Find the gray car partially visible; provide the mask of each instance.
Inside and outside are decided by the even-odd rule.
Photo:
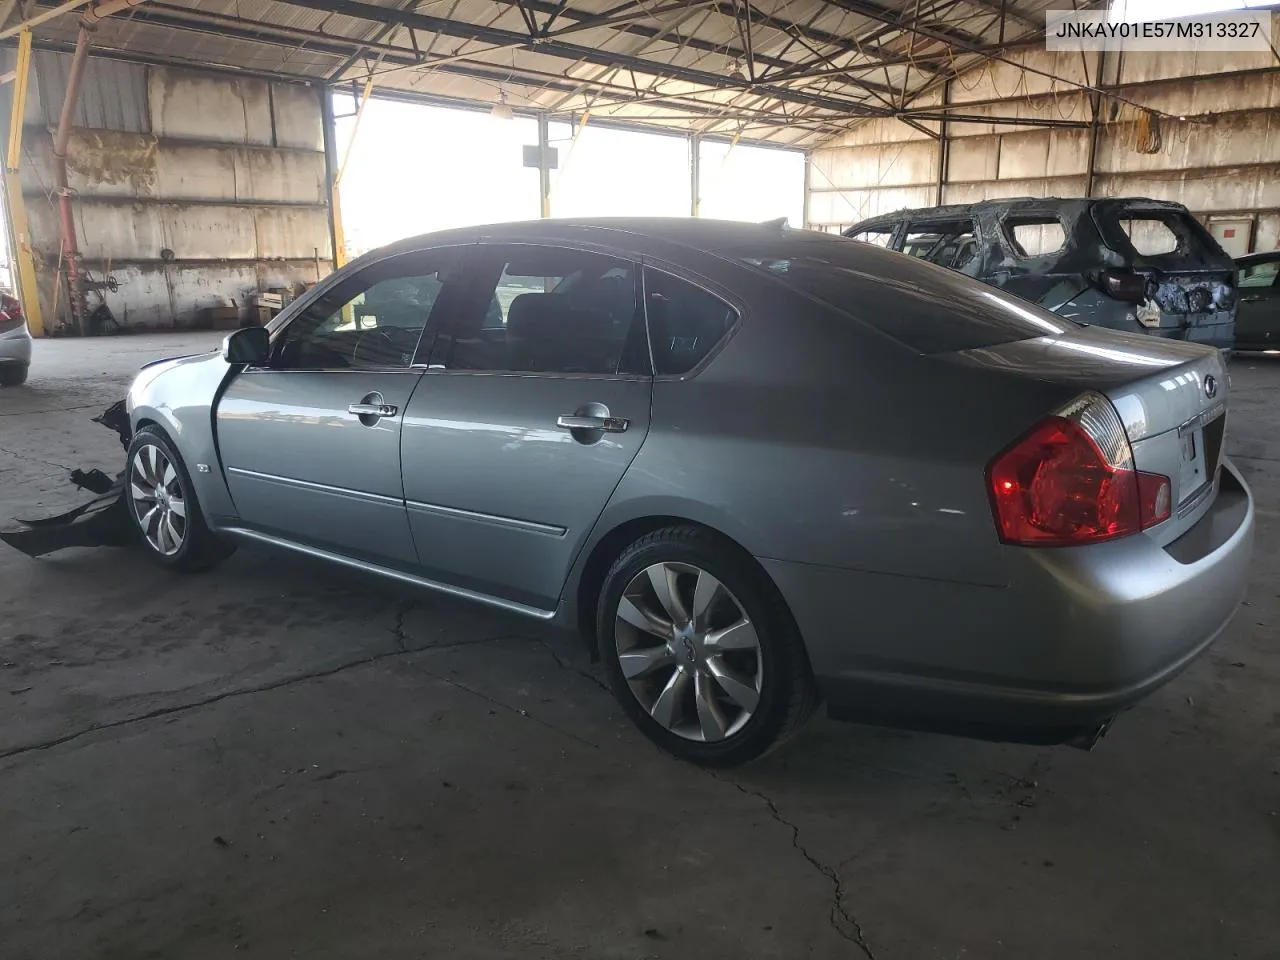
[[[1198,657],[1233,617],[1246,580],[1255,524],[1250,490],[1223,451],[1231,386],[1217,349],[1080,326],[1002,291],[926,262],[809,231],[695,220],[600,220],[512,224],[415,237],[362,257],[300,297],[267,328],[236,330],[218,353],[160,362],[142,370],[128,392],[127,508],[148,552],[169,568],[208,569],[239,543],[271,545],[577,630],[602,664],[626,714],[663,749],[700,764],[743,763],[785,739],[823,701],[836,717],[1003,739],[1091,745],[1110,720]]]
[[[0,386],[15,386],[23,384],[27,379],[32,353],[32,339],[18,299],[4,291],[0,291]]]

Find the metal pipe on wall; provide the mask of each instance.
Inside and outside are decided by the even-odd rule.
[[[87,321],[84,315],[84,304],[79,265],[78,244],[68,179],[67,153],[73,116],[90,45],[90,27],[83,21],[79,28],[76,44],[68,74],[65,94],[53,144],[55,187],[58,197],[62,258],[66,264],[70,308],[73,322],[83,336],[87,331]]]

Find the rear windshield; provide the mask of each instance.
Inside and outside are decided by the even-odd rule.
[[[951,270],[865,244],[813,234],[812,238],[793,235],[777,243],[742,244],[721,252],[871,326],[918,352],[929,354],[970,349],[1065,332],[1077,326],[1038,307]]]
[[[1124,255],[1162,260],[1188,266],[1205,264],[1223,259],[1225,255],[1207,230],[1187,212],[1174,209],[1156,209],[1103,201],[1094,206],[1094,219],[1108,247]]]

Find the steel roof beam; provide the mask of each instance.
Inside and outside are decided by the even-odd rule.
[[[767,95],[778,101],[827,109],[846,113],[852,116],[890,116],[893,111],[857,101],[766,84],[753,84],[746,80],[739,81],[706,71],[677,65],[667,64],[554,39],[532,40],[525,34],[482,24],[466,23],[416,12],[399,11],[355,0],[277,0],[291,5],[376,22],[394,22],[400,26],[437,32],[455,38],[530,49],[535,52],[562,59],[633,70],[648,75],[675,79],[716,88],[743,90]]]

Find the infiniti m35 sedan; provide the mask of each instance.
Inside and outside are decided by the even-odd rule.
[[[533,222],[424,235],[366,255],[317,285],[267,326],[234,331],[218,353],[158,362],[141,370],[126,397],[132,433],[125,478],[129,512],[153,558],[178,570],[210,568],[239,541],[272,545],[571,628],[599,656],[624,711],[659,746],[690,761],[723,766],[752,759],[793,732],[820,702],[839,718],[1031,742],[1091,745],[1110,720],[1201,654],[1235,613],[1250,563],[1254,517],[1250,491],[1223,451],[1230,385],[1216,349],[1081,326],[940,266],[840,238],[781,226],[644,219]]]

